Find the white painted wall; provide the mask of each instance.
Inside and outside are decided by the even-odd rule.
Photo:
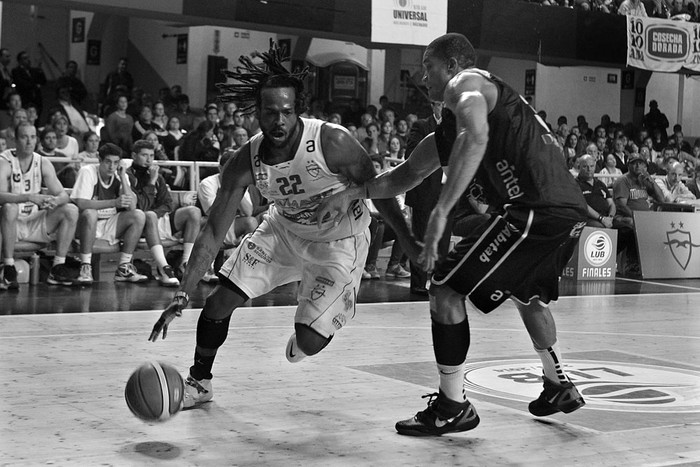
[[[377,105],[381,96],[385,94],[385,69],[386,71],[385,60],[386,52],[383,50],[370,50],[368,63],[369,67],[368,79],[369,81],[369,93],[367,103]]]
[[[559,115],[566,116],[570,126],[575,124],[577,115],[584,115],[590,127],[594,128],[599,123],[602,114],[608,114],[613,121],[620,122],[620,101],[621,91],[620,86],[621,72],[616,69],[584,67],[549,67],[538,64],[537,68],[536,89],[536,108],[547,112],[549,122],[554,126]],[[608,75],[616,75],[616,83],[608,83]]]
[[[654,73],[649,81],[646,94],[645,113],[649,111],[649,103],[652,99],[657,100],[660,109],[667,117],[671,127],[677,123],[681,123],[685,137],[700,137],[700,77],[688,77],[684,75],[664,73]],[[682,89],[682,94],[679,94],[679,89]]]

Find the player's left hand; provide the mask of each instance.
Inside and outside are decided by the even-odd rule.
[[[182,315],[183,308],[187,305],[187,301],[185,297],[179,296],[176,295],[155,324],[148,340],[155,343],[162,330],[162,339],[165,339],[167,335],[168,326],[173,319]]]
[[[442,236],[446,226],[447,220],[446,216],[441,213],[441,211],[434,209],[431,213],[424,238],[425,244],[421,253],[418,258],[418,263],[426,272],[432,272],[438,260],[438,243]]]
[[[339,224],[342,218],[347,212],[351,201],[350,197],[346,196],[345,190],[343,191],[332,195],[322,200],[319,205],[316,211],[316,220],[319,230],[325,222],[326,223],[332,220],[336,226]]]

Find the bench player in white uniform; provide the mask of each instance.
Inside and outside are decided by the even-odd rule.
[[[250,298],[260,296],[283,284],[300,280],[294,332],[287,343],[286,356],[291,363],[317,353],[327,345],[335,333],[354,316],[356,298],[369,244],[369,213],[363,201],[354,202],[342,216],[316,226],[316,209],[323,198],[346,189],[351,183],[360,184],[374,176],[375,170],[364,149],[344,128],[317,120],[299,118],[303,103],[303,85],[298,75],[290,75],[281,64],[280,50],[273,46],[270,52],[262,55],[266,68],[258,67],[242,57],[243,67],[227,74],[242,83],[221,86],[230,100],[254,103],[262,132],[243,146],[222,170],[222,184],[205,225],[199,236],[179,290],[154,327],[149,339],[155,341],[187,304],[189,295],[211,264],[233,220],[247,187],[254,183],[263,195],[272,202],[268,215],[255,232],[245,238],[219,272],[220,283],[207,299],[198,322],[194,364],[186,381],[185,408],[207,401],[212,398],[211,371],[217,350],[226,340],[231,312]],[[377,205],[389,222],[405,234],[407,252],[415,257],[419,247],[410,241],[410,235],[395,200],[381,200]]]
[[[34,152],[37,140],[36,129],[32,124],[24,122],[15,129],[16,148],[4,151],[0,155],[0,232],[2,236],[2,247],[3,265],[0,280],[0,289],[18,289],[17,273],[14,263],[14,248],[17,241],[45,243],[56,240],[56,254],[47,281],[51,285],[72,285],[72,275],[65,265],[65,259],[75,232],[75,228],[78,217],[78,208],[71,203],[67,194],[58,179],[52,163]],[[48,194],[41,194],[42,184],[46,187]]]

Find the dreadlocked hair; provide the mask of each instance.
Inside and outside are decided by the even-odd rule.
[[[271,38],[269,51],[261,53],[257,51],[251,53],[250,57],[243,55],[239,58],[240,65],[233,70],[222,70],[226,78],[238,81],[234,83],[217,83],[216,85],[220,92],[219,99],[222,103],[234,102],[239,105],[239,110],[245,114],[253,113],[260,104],[260,94],[263,89],[269,88],[292,87],[295,91],[295,108],[297,115],[305,110],[305,97],[303,80],[308,73],[309,68],[305,67],[299,72],[289,72],[282,64],[290,60],[286,48],[282,48]],[[254,59],[260,59],[262,64],[254,63]]]

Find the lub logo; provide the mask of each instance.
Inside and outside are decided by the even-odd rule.
[[[697,389],[700,385],[700,372],[681,368],[616,361],[582,360],[571,359],[565,366],[565,371],[586,401],[586,409],[625,412],[672,413],[700,411]],[[527,359],[509,359],[474,362],[468,363],[464,381],[466,390],[493,397],[524,402],[536,399],[542,389],[542,371],[541,362]]]
[[[690,262],[692,251],[694,247],[700,247],[700,244],[696,244],[692,243],[691,232],[682,229],[684,228],[683,222],[679,222],[677,229],[675,223],[671,221],[671,229],[675,229],[666,232],[667,241],[662,244],[667,245],[674,259],[684,271]]]
[[[604,264],[609,260],[612,253],[612,240],[604,231],[595,231],[589,235],[585,243],[585,248],[586,260],[593,266],[600,266]]]

